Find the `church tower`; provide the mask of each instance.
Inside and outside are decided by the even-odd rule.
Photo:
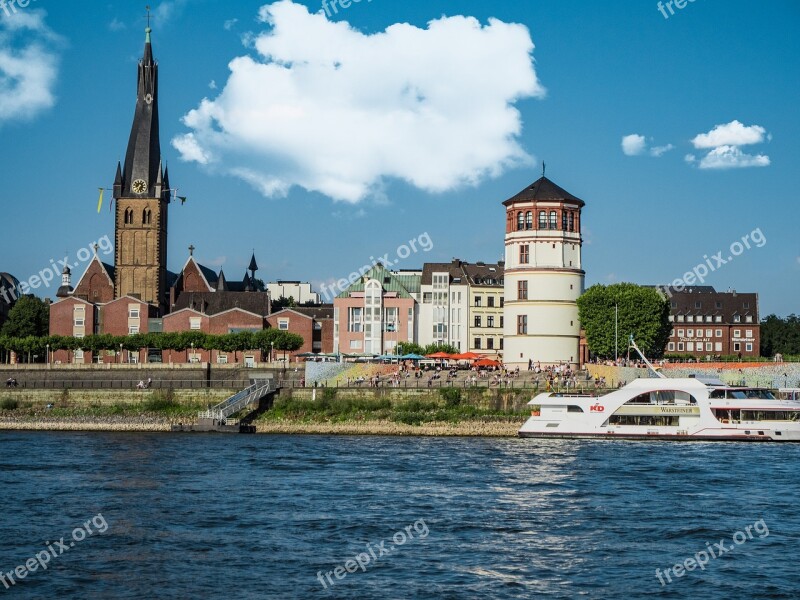
[[[513,197],[503,203],[506,209],[504,304],[504,364],[526,368],[529,360],[546,365],[566,363],[577,366],[579,362],[580,327],[577,300],[583,292],[585,275],[581,261],[582,238],[581,233],[581,212],[585,203],[543,176]]]
[[[160,151],[158,105],[158,66],[153,57],[151,42],[151,28],[147,26],[144,53],[138,67],[138,86],[135,113],[124,164],[118,164],[113,191],[116,202],[115,233],[115,297],[134,296],[159,308],[162,315],[167,311],[167,232],[170,191],[168,172],[162,168]]]

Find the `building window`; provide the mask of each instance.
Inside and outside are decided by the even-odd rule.
[[[677,315],[677,321],[680,322],[684,322],[684,315]]]
[[[504,317],[502,316],[500,316],[499,327],[502,328],[503,328],[504,324]]]
[[[84,327],[85,325],[85,320],[83,319],[75,319],[74,324],[75,327]]]
[[[522,280],[518,282],[518,300],[528,300],[528,280]]]
[[[753,330],[746,330],[745,333],[745,337],[748,338],[752,338],[753,336]]]
[[[129,329],[129,335],[134,335],[139,333],[139,327],[137,326],[130,326]]]
[[[499,349],[502,350],[503,350],[504,346],[504,339],[502,338],[500,338],[499,343]]]
[[[678,352],[680,352],[684,351],[684,343],[682,342],[678,342],[677,344],[677,348]]]
[[[529,244],[524,244],[520,246],[519,259],[520,264],[529,264]]]
[[[124,217],[124,224],[132,224],[133,222],[133,209],[129,208],[125,210]]]
[[[710,338],[712,337],[712,330],[710,329],[706,329],[705,332],[705,337]]]
[[[557,229],[558,221],[558,213],[555,211],[551,211],[550,214],[550,228],[551,230],[555,230]]]
[[[733,332],[733,337],[736,338],[740,338],[741,336],[741,330],[737,329],[736,328]]]
[[[687,315],[686,320],[688,322],[694,322],[694,316],[692,315]]]
[[[710,342],[706,342],[705,347],[706,351],[710,352],[712,349],[713,344]]]
[[[474,296],[474,306],[477,307],[481,307],[482,305],[482,300],[480,296]]]
[[[674,321],[674,317],[673,315],[669,315],[668,318],[669,322],[673,322]],[[571,288],[572,290],[572,287]]]
[[[359,307],[349,307],[348,310],[348,332],[353,332],[358,333],[362,332],[362,328],[363,308]]]
[[[528,230],[532,230],[533,228],[533,216],[531,211],[527,211],[525,215],[525,229]]]
[[[721,352],[722,350],[722,343],[720,342],[715,342],[715,352]]]
[[[569,213],[569,229],[570,233],[575,231],[574,227],[575,223],[575,213],[571,211]]]
[[[686,337],[689,338],[693,338],[694,336],[694,329],[688,329],[686,333]]]
[[[681,337],[685,337],[685,330],[683,329],[678,329],[677,332],[677,336],[683,338]]]
[[[428,304],[432,303],[432,293],[430,292],[427,292],[423,293],[423,302],[424,304]]]
[[[753,344],[751,343],[746,343],[746,344],[745,348],[747,352],[752,352],[753,350]]]
[[[737,352],[741,350],[741,345],[739,342],[735,342],[733,345],[734,347],[734,351]]]
[[[517,333],[523,335],[527,335],[527,315],[519,315],[518,318]]]
[[[350,343],[350,349],[353,350],[360,350],[362,347],[362,341],[360,340],[351,340]]]
[[[151,210],[147,209],[143,210],[142,222],[144,225],[149,224],[151,224],[152,216]]]
[[[494,349],[494,338],[488,338],[487,341],[487,349],[492,350]]]
[[[481,338],[474,338],[474,348],[477,349],[481,349]]]
[[[228,362],[228,357],[226,353],[219,353],[217,356],[217,364],[227,364]]]
[[[753,321],[753,317],[751,315],[747,315],[745,321],[746,319],[746,323],[752,323]]]
[[[743,308],[745,309],[749,309],[750,307],[749,302],[744,302],[743,304]]]
[[[716,329],[715,332],[715,337],[720,338],[722,337],[722,329]]]
[[[567,231],[568,225],[568,219],[566,211],[562,211],[562,231]]]
[[[500,303],[499,305],[501,308],[504,307],[504,297],[501,296],[500,299]]]
[[[489,328],[493,328],[494,326],[494,316],[487,316],[487,327]]]
[[[695,309],[700,309],[702,307],[702,303],[700,301],[696,301],[695,304]]]
[[[722,322],[722,317],[721,315],[717,315],[714,320],[715,322],[720,323]]]
[[[197,317],[194,317],[190,318],[190,329],[193,330],[200,330],[201,328],[201,318]]]
[[[737,314],[738,315],[734,315],[733,322],[736,323],[740,323],[741,321],[741,316]]]
[[[523,230],[524,228],[524,216],[522,212],[521,211],[517,213],[517,230]]]
[[[138,308],[131,308],[129,311],[129,318],[134,319],[139,319],[140,317],[140,312]]]
[[[282,330],[287,331],[289,328],[289,320],[279,320],[278,322],[278,326],[279,330]]]
[[[547,229],[547,216],[546,211],[540,211],[539,214],[539,229]]]
[[[481,323],[481,315],[480,317],[479,315],[474,317],[474,325],[476,328],[480,328],[482,326]]]
[[[673,352],[675,349],[675,343],[673,342],[669,342],[668,345],[668,351]]]
[[[687,342],[686,344],[686,348],[687,352],[693,352],[694,350],[694,342]]]
[[[495,308],[495,297],[491,296],[487,297],[487,307],[493,308],[494,306]]]

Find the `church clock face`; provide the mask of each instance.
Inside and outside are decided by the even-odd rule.
[[[147,183],[141,179],[136,179],[132,184],[132,189],[135,193],[139,194],[144,193],[147,189]]]

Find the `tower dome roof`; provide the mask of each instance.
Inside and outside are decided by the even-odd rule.
[[[543,176],[542,177],[503,203],[503,205],[508,206],[518,202],[536,202],[559,201],[565,201],[577,203],[581,207],[585,206],[585,202],[565,190],[547,178]]]

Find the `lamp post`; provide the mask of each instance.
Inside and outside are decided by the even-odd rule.
[[[618,359],[618,306],[619,305],[615,304],[615,365]]]
[[[48,368],[49,368],[50,360],[50,345],[48,344],[46,344],[46,363]]]
[[[274,342],[270,342],[270,352],[269,361],[270,363],[274,362]]]
[[[194,350],[194,342],[191,342],[191,353],[189,362],[193,364],[194,362],[194,355],[195,357]]]
[[[119,346],[120,347],[119,354],[119,364],[121,364],[122,360],[123,344],[124,343],[120,343]]]

